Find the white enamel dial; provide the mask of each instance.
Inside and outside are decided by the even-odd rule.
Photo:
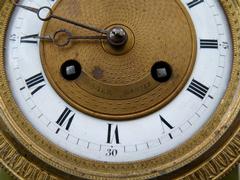
[[[197,57],[195,66],[191,77],[185,87],[172,102],[160,110],[145,117],[134,120],[117,122],[100,119],[95,118],[82,113],[73,108],[61,99],[51,86],[45,75],[41,64],[39,48],[39,41],[28,36],[41,33],[43,22],[38,19],[36,15],[23,9],[16,8],[13,13],[6,38],[5,62],[6,70],[11,90],[16,101],[19,107],[25,116],[35,129],[52,142],[68,152],[93,160],[108,162],[127,162],[148,159],[163,154],[177,147],[186,141],[199,131],[199,130],[208,120],[215,111],[225,92],[230,78],[232,63],[232,44],[231,35],[227,19],[221,6],[219,0],[181,0],[191,17],[194,24],[197,36]],[[53,6],[55,2],[54,0],[22,0],[21,3],[32,7]]]

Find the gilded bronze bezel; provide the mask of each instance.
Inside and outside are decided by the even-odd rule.
[[[4,66],[4,45],[7,26],[13,10],[13,6],[9,0],[3,0],[0,4],[0,88],[0,113],[1,117],[0,124],[0,163],[4,167],[14,176],[20,179],[69,179],[67,178],[79,179],[83,178],[88,179],[146,179],[161,176],[157,179],[216,179],[227,173],[240,160],[240,130],[238,113],[240,108],[240,23],[240,2],[237,0],[220,0],[221,3],[228,17],[232,32],[234,52],[233,51],[234,59],[232,74],[229,86],[223,99],[215,113],[206,125],[192,138],[178,148],[160,156],[149,160],[132,163],[122,163],[118,164],[108,163],[102,163],[81,158],[66,152],[50,142],[34,129],[31,125],[25,118],[16,104],[9,88]]]

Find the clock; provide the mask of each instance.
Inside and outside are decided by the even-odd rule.
[[[0,127],[0,163],[13,176],[20,179],[146,179],[154,178],[161,179],[216,179],[226,175],[240,160],[240,127],[239,123],[240,97],[240,6],[239,0],[121,0],[9,0],[1,0],[0,5]]]

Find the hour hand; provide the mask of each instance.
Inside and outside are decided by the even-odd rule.
[[[42,41],[47,41],[51,42],[55,45],[59,47],[63,47],[69,45],[71,41],[76,40],[107,40],[107,37],[105,36],[75,36],[70,32],[67,30],[64,29],[56,31],[53,35],[41,36],[38,34],[29,35],[21,37],[21,43],[37,43],[36,39],[37,40],[38,39]]]
[[[107,40],[107,36],[98,35],[94,36],[84,36],[82,35],[78,36],[78,35],[76,36],[74,35],[69,31],[65,29],[61,29],[61,30],[56,31],[53,36],[52,39],[54,44],[59,47],[63,47],[69,45],[71,41],[76,40]]]

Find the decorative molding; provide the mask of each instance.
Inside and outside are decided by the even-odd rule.
[[[222,177],[229,173],[235,166],[237,166],[240,161],[240,130],[229,143],[220,151],[207,162],[206,162],[193,171],[189,174],[182,178],[180,179],[189,180],[193,180],[198,179],[202,180],[217,179]],[[228,168],[231,167],[233,168]]]
[[[29,161],[24,157],[16,151],[16,150],[7,140],[1,133],[0,135],[0,161],[5,167],[11,175],[12,175],[19,178],[19,179],[44,180],[57,180],[58,178],[49,174],[49,173],[43,170],[42,170]]]
[[[28,150],[25,152],[30,154],[47,164],[52,168],[59,170],[67,175],[71,175],[75,177],[81,177],[95,179],[127,179],[148,179],[165,174],[175,174],[175,171],[194,161],[213,146],[227,130],[229,126],[233,123],[240,105],[239,88],[239,65],[240,39],[239,34],[240,28],[238,11],[236,14],[236,9],[239,5],[239,1],[235,0],[220,0],[223,4],[229,15],[233,31],[235,46],[235,56],[232,79],[226,96],[222,102],[219,109],[215,114],[209,124],[204,127],[199,134],[194,137],[177,149],[169,153],[152,160],[145,161],[134,164],[119,164],[101,163],[80,158],[64,151],[52,144],[35,130],[22,115],[16,106],[8,88],[8,83],[5,77],[3,54],[5,33],[12,8],[10,5],[10,0],[0,0],[0,65],[2,69],[0,75],[1,98],[3,97],[4,103],[0,101],[0,106],[5,108],[4,120],[0,120],[0,126],[4,129],[1,125],[1,122],[6,125],[6,132],[0,132],[0,164],[13,176],[20,179],[41,180],[54,180],[58,179],[48,167],[38,166],[38,162],[27,158],[20,152],[20,148],[13,145],[12,141],[5,136],[8,132],[22,144]],[[238,126],[227,139],[226,144],[214,149],[213,155],[203,159],[203,161],[194,169],[187,169],[185,174],[178,178],[187,180],[206,179],[216,179],[221,177],[230,171],[233,166],[236,165],[240,158],[240,131]],[[76,178],[66,178],[70,180]]]

